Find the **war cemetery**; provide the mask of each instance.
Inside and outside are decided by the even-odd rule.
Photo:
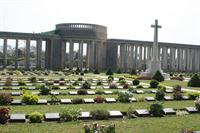
[[[54,132],[71,133],[153,133],[163,132],[161,133],[194,132],[200,130],[200,79],[199,75],[200,67],[200,46],[195,45],[158,42],[158,31],[161,27],[155,19],[155,23],[151,26],[154,32],[149,36],[154,36],[153,42],[132,40],[112,39],[107,39],[107,27],[99,25],[76,23],[71,23],[57,24],[55,30],[36,34],[34,33],[0,32],[1,43],[3,47],[3,53],[1,53],[0,90],[0,133]],[[16,44],[13,53],[14,57],[11,56],[7,46],[11,40]],[[23,43],[25,46],[25,54],[23,57],[19,51],[19,46]],[[36,46],[35,51],[34,57],[31,46],[34,41]],[[77,45],[77,51],[74,49]]]

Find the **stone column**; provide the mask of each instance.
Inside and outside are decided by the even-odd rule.
[[[195,51],[194,50],[195,54],[194,59],[195,57],[194,61],[196,62],[194,62],[195,66],[194,64],[195,70],[195,72],[198,72],[199,70],[199,60],[200,56],[199,58],[199,52],[197,51],[199,51],[198,48],[194,49]]]
[[[123,51],[124,47],[121,43],[120,46],[120,53],[119,62],[120,66],[119,64],[121,71],[123,71],[123,61],[124,63],[123,57],[123,53],[124,49]]]
[[[73,62],[74,52],[74,44],[72,40],[70,40],[69,49],[69,69],[73,69],[73,64],[74,60]]]
[[[89,65],[89,43],[87,41],[86,50],[86,68],[88,71]]]
[[[83,42],[82,40],[79,44],[79,54],[78,65],[81,71],[83,67]]]
[[[26,65],[25,63],[25,68],[28,69],[30,68],[30,39],[27,39],[26,42],[26,55],[25,59]]]
[[[51,51],[52,47],[51,49],[52,45],[52,41],[50,39],[46,39],[48,40],[44,40],[46,41],[45,54],[45,68],[50,69],[51,63],[51,59],[52,53]]]
[[[144,59],[143,63],[143,67],[144,65],[143,70],[146,70],[146,55],[147,51],[146,53],[147,49],[146,51],[147,47],[145,45],[144,48],[144,57],[143,61]]]
[[[95,52],[94,54],[95,50],[94,51],[95,47],[95,42],[96,41],[92,40],[89,45],[89,55],[88,53],[89,57],[89,69],[90,71],[94,71],[95,65],[94,67],[95,61]]]
[[[168,48],[167,47],[163,47],[162,49],[162,53],[163,57],[162,56],[163,62],[162,60],[163,64],[163,70],[165,70],[166,72],[167,68],[167,61],[168,63],[167,59],[168,61],[167,52]]]
[[[62,53],[61,56],[62,60],[61,58],[61,65],[62,69],[64,69],[66,65],[65,63],[66,61],[66,41],[64,40],[63,39],[62,44],[61,48],[62,46],[61,53]]]
[[[134,66],[134,62],[133,64],[134,60],[134,53],[133,55],[134,51],[134,48],[131,44],[130,48],[131,46],[130,53],[130,68],[132,69]]]
[[[4,38],[3,49],[3,68],[6,68],[7,64],[7,38]]]
[[[135,68],[137,71],[138,67],[138,47],[139,46],[135,45],[135,57],[134,55],[135,59]]]
[[[187,61],[186,63],[187,59],[186,48],[183,48],[183,71],[186,71],[186,69]]]
[[[15,54],[15,69],[19,68],[18,67],[18,39],[16,39]]]
[[[149,61],[151,58],[151,47],[149,46],[147,46],[147,60]]]
[[[170,52],[172,61],[171,62],[171,70],[174,71],[175,71],[175,48],[171,48]]]
[[[142,69],[142,47],[144,46],[140,45],[139,58],[139,69]]]
[[[37,44],[36,48],[37,46],[36,57],[36,67],[37,69],[41,69],[41,64],[42,60],[41,56],[42,54],[42,40],[40,39],[38,41],[37,39]]]
[[[123,44],[125,45],[124,52],[123,61],[124,59],[124,72],[125,72],[129,71],[127,70],[128,64],[127,60],[128,58],[128,45],[127,44]]]

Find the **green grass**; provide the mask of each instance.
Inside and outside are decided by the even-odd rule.
[[[109,124],[114,123],[116,126],[116,132],[119,133],[177,133],[181,131],[181,129],[192,129],[195,131],[200,130],[200,125],[199,127],[200,120],[200,116],[199,114],[195,114],[193,115],[175,116],[171,116],[159,118],[152,118],[154,117],[148,118],[128,119],[121,120],[118,119],[110,121],[98,121],[98,123],[106,125]],[[48,122],[36,124],[24,123],[26,124],[16,123],[12,123],[4,125],[0,125],[0,133],[52,133],[58,133],[56,132],[63,133],[84,133],[83,126],[83,124],[90,124],[94,122],[92,121],[85,121],[87,122],[81,121],[77,121],[79,122],[66,122],[60,123],[52,122]]]
[[[133,110],[138,109],[145,109],[143,108],[149,109],[150,105],[155,102],[137,102],[133,103],[111,103],[93,104],[77,104],[59,105],[20,105],[15,105],[6,106],[11,108],[11,113],[23,113],[28,114],[35,111],[38,111],[42,113],[51,112],[61,112],[65,109],[72,108],[76,109],[80,109],[80,108],[84,111],[89,111],[98,109],[113,110],[119,110],[125,112],[131,107]],[[169,107],[171,108],[178,109],[182,109],[188,106],[194,106],[194,101],[190,100],[186,100],[188,101],[167,101],[163,103],[163,106],[167,108]]]

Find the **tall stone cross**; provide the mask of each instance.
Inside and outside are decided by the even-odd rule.
[[[158,21],[156,18],[155,23],[155,25],[151,25],[152,28],[154,28],[154,36],[153,49],[153,56],[152,60],[156,61],[160,60],[158,58],[158,28],[162,28],[160,27],[162,26],[158,25]]]

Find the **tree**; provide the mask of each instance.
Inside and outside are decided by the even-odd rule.
[[[152,79],[157,80],[159,82],[160,82],[164,81],[164,77],[163,76],[160,72],[159,69],[158,72],[157,70],[155,74],[152,78]]]
[[[189,79],[188,86],[195,87],[200,87],[200,78],[198,74],[194,74],[190,80]]]

